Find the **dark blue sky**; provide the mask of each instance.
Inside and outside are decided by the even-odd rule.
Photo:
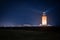
[[[12,24],[16,25],[17,23],[17,25],[22,24],[32,24],[36,25],[34,24],[39,25],[41,22],[41,15],[43,11],[45,11],[48,17],[48,23],[54,25],[60,25],[60,1],[56,0],[1,0],[0,3],[0,24]]]

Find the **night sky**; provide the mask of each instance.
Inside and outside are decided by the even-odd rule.
[[[59,25],[60,27],[60,1],[56,0],[0,0],[0,24],[5,24],[9,25],[7,24],[11,25],[15,25],[26,24],[39,25],[41,22],[41,16],[43,11],[45,11],[48,17],[48,24],[55,25]]]

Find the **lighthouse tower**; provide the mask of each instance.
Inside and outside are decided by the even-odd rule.
[[[47,16],[45,11],[44,13],[43,11],[41,19],[41,23],[40,26],[51,26],[53,25],[48,24],[47,20]]]
[[[42,25],[47,25],[47,19],[46,12],[43,12],[42,17]]]
[[[41,19],[41,23],[40,26],[47,26],[48,25],[47,22],[47,17],[46,12],[43,12],[42,15]]]

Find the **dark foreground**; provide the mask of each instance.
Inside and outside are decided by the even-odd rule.
[[[5,27],[0,27],[0,40],[60,40],[60,27],[17,27],[11,28],[13,27],[9,27],[5,28],[7,27],[3,28]]]

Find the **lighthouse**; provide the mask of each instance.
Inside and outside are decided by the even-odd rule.
[[[41,21],[40,27],[41,26],[53,26],[49,24],[48,23],[46,12],[42,12]]]
[[[40,27],[41,26],[48,26],[47,21],[47,17],[46,12],[42,12],[41,21]]]
[[[43,12],[42,17],[42,25],[47,25],[47,19],[46,12]]]

